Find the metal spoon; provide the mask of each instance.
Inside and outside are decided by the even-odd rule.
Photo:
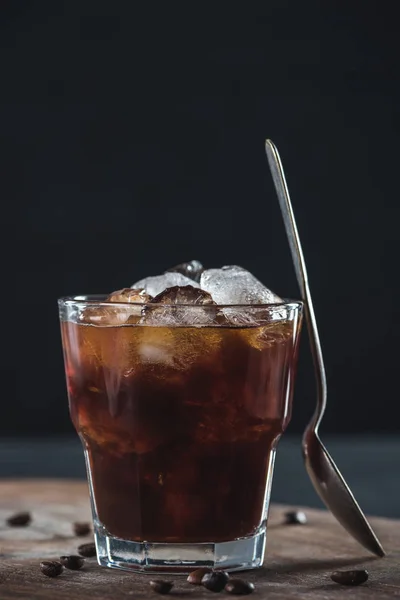
[[[303,455],[307,471],[316,490],[322,500],[339,522],[362,546],[379,556],[385,556],[383,548],[352,493],[327,450],[319,438],[318,431],[326,406],[327,386],[323,359],[318,332],[302,249],[283,169],[278,151],[272,140],[266,140],[265,146],[268,161],[279,202],[290,247],[295,270],[305,308],[305,313],[316,378],[317,390],[317,406],[314,414],[303,436]]]

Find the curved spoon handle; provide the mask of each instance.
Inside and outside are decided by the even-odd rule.
[[[305,307],[306,319],[314,366],[317,388],[317,408],[311,424],[316,432],[322,419],[326,407],[327,389],[325,370],[320,341],[315,316],[308,280],[307,272],[304,258],[286,181],[283,168],[277,148],[271,140],[267,139],[265,143],[266,154],[281,210],[297,279]]]

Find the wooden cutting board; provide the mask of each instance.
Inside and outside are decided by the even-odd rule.
[[[149,587],[149,576],[98,567],[96,559],[88,559],[82,571],[66,571],[54,580],[46,577],[39,571],[39,561],[44,558],[57,558],[64,554],[75,553],[79,544],[90,541],[92,537],[78,538],[72,534],[72,522],[90,520],[90,513],[87,486],[83,482],[59,480],[0,481],[0,600],[20,598],[62,600],[116,600],[124,598],[157,598]],[[387,600],[400,597],[400,521],[377,518],[370,519],[388,554],[384,559],[375,558],[355,543],[327,512],[304,508],[309,520],[307,525],[283,525],[283,514],[291,507],[272,505],[270,513],[267,543],[267,555],[263,569],[239,575],[255,583],[256,591],[251,598],[264,600],[316,599],[325,600],[347,598],[357,600],[368,599]],[[343,587],[330,581],[330,573],[334,570],[348,568],[368,568],[369,582],[357,587]],[[186,583],[185,577],[177,576],[171,597],[206,598],[210,599],[213,593]],[[29,510],[34,517],[29,527],[11,528],[6,525],[6,519],[12,512]]]

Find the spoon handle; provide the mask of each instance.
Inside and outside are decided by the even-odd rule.
[[[313,429],[317,431],[326,407],[327,389],[325,370],[319,335],[308,281],[308,277],[300,240],[288,189],[280,157],[277,148],[271,140],[267,139],[265,143],[266,154],[281,210],[297,279],[305,307],[307,325],[316,378],[317,392],[317,406],[312,423]]]

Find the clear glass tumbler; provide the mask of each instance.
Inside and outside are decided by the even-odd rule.
[[[61,327],[71,418],[84,446],[98,559],[100,565],[140,571],[186,572],[199,567],[221,568],[231,571],[260,567],[263,561],[269,502],[276,445],[290,418],[302,312],[302,302],[292,301],[271,305],[243,306],[143,305],[105,302],[105,297],[81,297],[59,299]]]

